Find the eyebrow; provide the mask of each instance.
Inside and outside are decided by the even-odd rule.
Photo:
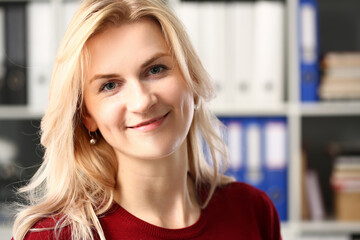
[[[149,65],[153,62],[160,58],[165,56],[169,56],[170,58],[170,54],[166,53],[164,53],[160,52],[155,54],[143,63],[140,68],[144,68]],[[119,76],[118,74],[112,73],[110,74],[97,74],[91,78],[89,82],[91,83],[96,80],[103,79],[118,78]]]
[[[141,68],[143,68],[149,65],[153,62],[162,57],[167,56],[171,56],[167,53],[158,53],[154,55],[144,62],[141,66]]]

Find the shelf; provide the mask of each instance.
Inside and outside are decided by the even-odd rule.
[[[360,222],[346,222],[332,221],[314,222],[308,221],[310,222],[302,222],[301,225],[301,231],[305,233],[352,233],[356,232],[359,233],[360,231]]]
[[[301,114],[304,116],[360,116],[360,102],[354,102],[329,102],[307,103],[303,103],[301,106]]]
[[[277,105],[267,105],[265,101],[258,101],[259,104],[255,105],[245,101],[235,101],[231,100],[223,106],[211,106],[214,102],[210,102],[210,109],[218,116],[224,117],[257,118],[285,117],[288,125],[289,138],[288,193],[288,220],[281,223],[281,232],[284,240],[317,239],[315,238],[300,238],[304,236],[319,236],[318,240],[330,236],[360,232],[360,222],[340,222],[333,220],[317,222],[301,220],[301,189],[299,185],[301,178],[301,152],[303,140],[311,139],[314,146],[318,151],[318,143],[324,144],[326,139],[342,140],[342,135],[347,140],[359,139],[359,128],[355,127],[360,116],[360,101],[346,102],[328,102],[302,103],[300,99],[300,81],[301,75],[299,61],[300,57],[299,48],[300,35],[298,30],[299,24],[298,14],[299,10],[299,0],[285,0],[286,24],[285,38],[286,69],[284,99],[282,103]],[[56,45],[59,43],[69,19],[65,16],[69,3],[79,2],[79,0],[0,0],[0,5],[9,2],[47,2],[51,4],[52,16]],[[0,120],[5,125],[15,120],[37,120],[43,117],[45,111],[35,109],[35,104],[31,105],[29,100],[30,106],[0,105]],[[335,0],[321,0],[324,7],[326,3],[335,6],[326,8],[330,13],[339,6],[342,13],[347,11],[341,9],[350,8],[355,5],[356,0],[349,1],[352,3],[340,3]],[[0,239],[11,239],[12,222],[0,221]],[[167,2],[173,10],[178,10],[183,0],[172,0]],[[347,38],[343,41],[335,41],[338,47],[347,46],[349,41],[356,43],[355,38]],[[333,35],[332,25],[324,22],[331,30],[326,29],[322,26],[329,34]],[[320,135],[317,139],[307,137],[304,135],[312,132],[309,136]],[[333,130],[338,123],[344,125]],[[322,163],[322,167],[328,165]],[[328,17],[336,17],[332,15]]]
[[[13,119],[38,119],[42,118],[43,114],[43,113],[36,111],[31,110],[29,107],[25,106],[0,106],[0,120]]]
[[[210,104],[210,109],[216,113],[216,115],[221,116],[286,116],[288,112],[288,107],[285,103],[280,105],[271,106],[261,105],[232,105],[221,107],[212,107]]]
[[[0,224],[0,233],[1,239],[11,239],[12,235],[12,224],[8,223],[6,224]]]
[[[290,224],[287,222],[281,222],[281,233],[282,239],[292,239],[293,233],[292,234],[291,224]]]
[[[15,2],[48,2],[51,0],[0,0],[0,3]]]

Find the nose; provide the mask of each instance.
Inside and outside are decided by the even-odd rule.
[[[150,84],[148,84],[140,80],[134,80],[136,81],[131,81],[128,94],[127,110],[136,113],[144,113],[148,112],[157,101],[157,99],[151,88]]]

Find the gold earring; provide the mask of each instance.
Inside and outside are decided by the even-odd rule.
[[[97,138],[96,140],[97,136],[96,130],[93,135],[89,130],[89,136],[91,137],[90,142],[91,145],[95,145],[97,142]]]
[[[199,100],[196,96],[196,98],[194,98],[194,110],[196,111],[200,109],[200,98]]]

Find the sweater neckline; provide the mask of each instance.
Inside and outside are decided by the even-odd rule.
[[[184,239],[188,238],[189,239],[193,238],[201,234],[206,224],[206,214],[207,214],[205,209],[201,209],[199,218],[195,223],[187,227],[175,229],[171,229],[158,226],[154,225],[143,220],[130,213],[119,204],[115,202],[114,204],[115,210],[112,215],[117,216],[123,221],[125,221],[132,225],[136,227],[145,234],[149,234],[153,236],[158,238],[171,239],[180,239],[178,238]]]

